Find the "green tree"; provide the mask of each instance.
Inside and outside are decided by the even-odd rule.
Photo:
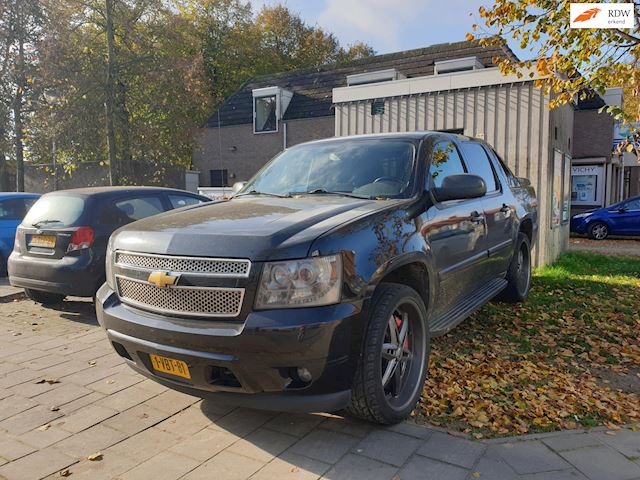
[[[631,92],[639,92],[640,74],[638,68],[640,53],[640,2],[635,0],[635,26],[633,30],[613,29],[580,29],[570,28],[570,0],[496,0],[493,5],[480,7],[479,12],[483,25],[474,25],[474,32],[482,32],[478,36],[482,44],[499,44],[510,38],[519,43],[520,47],[531,52],[533,59],[517,61],[508,56],[496,60],[498,66],[505,73],[517,73],[523,68],[534,68],[544,77],[536,83],[545,91],[552,94],[551,107],[566,103],[579,96],[585,97],[592,90],[602,94],[607,87],[624,86]],[[607,110],[619,119],[634,120],[638,118],[637,101],[632,108],[625,111],[612,107]],[[468,39],[473,39],[476,34],[469,33]]]

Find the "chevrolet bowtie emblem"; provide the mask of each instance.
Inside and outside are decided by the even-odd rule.
[[[174,275],[164,271],[154,271],[149,275],[148,280],[149,282],[155,284],[158,288],[163,288],[177,284],[179,277],[178,275]]]

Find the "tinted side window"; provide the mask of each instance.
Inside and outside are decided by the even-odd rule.
[[[429,172],[429,176],[433,182],[433,186],[437,188],[441,187],[444,178],[451,175],[465,173],[464,167],[457,149],[453,143],[448,141],[440,141],[434,145]]]
[[[120,200],[115,202],[115,207],[130,221],[138,220],[146,217],[160,213],[164,211],[160,198],[153,196],[145,196]]]
[[[203,202],[197,198],[189,196],[176,194],[167,194],[172,208],[178,208],[198,204]]]
[[[36,199],[15,198],[11,199],[0,200],[0,220],[21,220],[25,217],[31,206],[35,203]]]
[[[623,206],[629,210],[640,210],[640,199],[635,199],[628,202]]]
[[[463,142],[461,146],[468,172],[479,176],[484,179],[488,192],[496,191],[498,187],[496,183],[495,174],[492,166],[485,150],[481,144],[473,142]]]

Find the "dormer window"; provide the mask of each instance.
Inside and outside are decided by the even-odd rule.
[[[474,57],[467,57],[449,60],[437,61],[434,64],[434,74],[438,75],[445,74],[449,74],[467,71],[471,71],[485,68],[484,65],[479,61],[477,57],[473,56]]]
[[[270,133],[278,131],[279,121],[282,119],[292,97],[294,93],[279,87],[267,87],[252,90],[253,98],[254,133]]]

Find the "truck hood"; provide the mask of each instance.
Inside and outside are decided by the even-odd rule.
[[[335,227],[365,215],[389,208],[407,200],[364,200],[325,195],[307,196],[289,198],[277,198],[261,196],[240,197],[228,201],[182,209],[147,218],[128,225],[115,232],[112,239],[114,249],[160,254],[230,258],[247,258],[254,261],[307,257],[312,242],[319,236]]]

